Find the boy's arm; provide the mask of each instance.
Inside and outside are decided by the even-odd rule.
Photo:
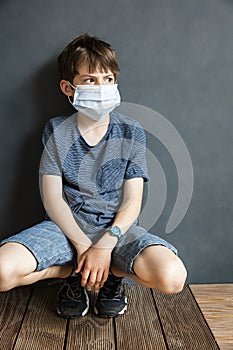
[[[45,210],[51,219],[51,220],[55,222],[65,234],[73,243],[78,253],[79,259],[85,250],[86,251],[92,244],[91,240],[90,240],[77,224],[69,207],[65,200],[63,199],[62,180],[62,176],[48,175],[42,175],[41,184],[41,194]]]
[[[130,227],[137,218],[139,216],[141,208],[143,192],[143,178],[139,177],[126,180],[124,184],[124,193],[122,203],[119,210],[116,215],[114,220],[111,226],[117,226],[121,229],[121,233],[125,234]],[[95,245],[97,247],[101,248],[106,248],[108,247],[113,249],[118,241],[116,237],[112,236],[107,231]]]
[[[89,291],[94,285],[96,293],[106,280],[108,276],[108,273],[111,261],[111,253],[117,243],[117,238],[112,236],[107,231],[97,243],[84,253],[79,262],[76,272],[82,271],[82,286],[86,285]],[[125,180],[123,200],[120,209],[116,215],[113,224],[111,224],[120,227],[123,234],[125,233],[137,218],[140,212],[143,192],[143,178],[135,178]]]

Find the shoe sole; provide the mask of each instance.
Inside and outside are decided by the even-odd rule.
[[[81,317],[83,317],[88,313],[89,309],[89,299],[88,295],[86,291],[86,289],[84,289],[84,294],[85,292],[87,306],[85,310],[83,311],[81,315],[75,316],[69,316],[61,312],[58,308],[58,306],[56,310],[58,315],[63,318],[68,319],[75,319]]]
[[[112,318],[118,316],[123,315],[127,309],[127,297],[125,297],[125,305],[123,309],[116,314],[112,315],[110,315],[100,314],[95,306],[94,307],[94,311],[97,316],[103,318]]]

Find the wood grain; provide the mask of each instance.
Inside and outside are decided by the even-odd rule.
[[[198,298],[201,297],[213,299],[215,300],[220,298],[224,300],[228,298],[232,299],[233,288],[233,284],[191,284],[190,287],[193,292]]]
[[[211,284],[205,285],[201,285],[191,285],[190,287],[215,337],[219,345],[221,350],[233,350],[233,284]]]
[[[218,350],[219,348],[205,321],[203,316],[200,312],[199,308],[193,298],[190,289],[186,285],[182,292],[174,295],[166,295],[157,291],[153,290],[154,296],[166,337],[169,348],[171,350],[183,349],[184,350],[188,349],[197,350]]]
[[[129,302],[128,311],[124,315],[120,316],[115,319],[116,329],[116,334],[117,350],[133,350],[137,349],[144,350],[166,350],[166,347],[161,327],[158,318],[153,298],[150,290],[146,288],[136,286],[131,289],[127,289],[128,301]]]
[[[68,334],[66,350],[76,349],[89,350],[115,350],[114,332],[112,322],[112,320],[104,319],[100,319],[93,315],[92,316],[88,315],[81,319],[73,320],[70,321],[69,332]]]
[[[27,307],[28,302],[31,296],[31,287],[25,287],[23,288],[17,288],[9,292],[0,293],[0,339],[1,349],[6,350],[12,349],[17,337],[18,333],[20,329],[23,317]]]
[[[44,349],[63,350],[67,321],[59,317],[55,314],[55,307],[57,291],[55,287],[38,287],[33,290],[33,294],[20,332],[16,342],[14,350],[39,350]]]
[[[89,293],[91,307],[88,315],[75,320],[70,320],[69,329],[67,340],[66,350],[80,349],[85,350],[115,350],[114,328],[113,323],[113,319],[102,319],[96,316],[93,311],[93,307],[95,297],[94,293]]]
[[[93,314],[92,308],[86,317],[75,320],[68,321],[57,316],[55,310],[57,287],[44,284],[31,287],[20,287],[6,293],[0,293],[0,350],[39,350],[43,349],[50,350],[71,350],[75,349],[86,350],[200,350],[214,350],[219,348],[208,326],[209,325],[215,336],[221,350],[233,350],[233,315],[232,311],[233,299],[233,285],[196,285],[186,286],[182,292],[176,295],[166,295],[156,291],[137,286],[131,289],[127,288],[128,302],[128,310],[125,314],[114,319],[101,319]],[[92,303],[95,294],[91,294]],[[193,293],[199,303],[193,298]],[[203,314],[199,311],[201,307]]]

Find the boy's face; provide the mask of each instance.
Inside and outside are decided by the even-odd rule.
[[[79,69],[79,74],[76,75],[71,83],[71,84],[75,86],[78,85],[106,85],[115,84],[115,80],[114,75],[110,70],[106,72],[103,72],[98,70],[92,73],[89,72],[89,67],[86,65],[82,65]],[[72,89],[68,81],[66,80],[61,80],[60,83],[60,87],[63,93],[67,96],[73,96],[74,94],[74,89]]]

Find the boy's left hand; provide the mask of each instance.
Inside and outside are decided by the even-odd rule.
[[[98,292],[100,288],[101,288],[108,277],[109,269],[111,261],[111,257],[112,249],[110,248],[98,248],[92,246],[83,254],[79,260],[77,270],[76,268],[76,273],[81,272],[82,276],[82,280],[81,282],[82,286],[86,286],[87,290],[90,291],[94,286],[94,292]]]

